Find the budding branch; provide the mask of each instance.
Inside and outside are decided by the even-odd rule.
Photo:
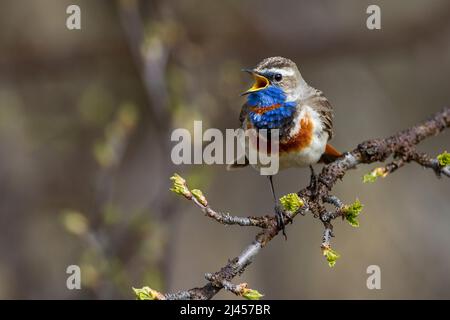
[[[321,247],[331,267],[340,255],[331,249],[330,241],[333,236],[333,228],[332,221],[339,217],[346,218],[352,225],[357,223],[354,218],[358,215],[361,209],[359,201],[348,207],[338,198],[330,193],[337,181],[342,179],[348,170],[355,168],[358,164],[368,164],[378,162],[385,162],[392,156],[392,160],[383,166],[374,170],[363,178],[372,181],[378,177],[384,177],[411,162],[415,162],[423,167],[432,169],[438,177],[445,176],[450,177],[449,154],[445,153],[446,161],[440,161],[416,150],[415,146],[426,138],[437,135],[450,126],[450,108],[448,107],[435,114],[428,120],[384,139],[373,139],[361,143],[353,150],[346,153],[340,158],[324,167],[318,176],[312,174],[310,185],[297,192],[296,196],[300,200],[298,209],[286,213],[285,223],[291,223],[298,213],[305,215],[308,211],[315,217],[320,219],[324,226],[323,241]],[[248,298],[258,298],[262,296],[255,290],[248,289],[246,283],[235,285],[231,283],[232,279],[242,274],[260,250],[268,244],[281,230],[276,221],[276,217],[272,215],[257,217],[237,217],[224,213],[217,212],[211,209],[202,193],[198,190],[190,191],[182,178],[177,176],[182,189],[174,192],[181,194],[193,202],[209,217],[222,224],[259,227],[261,231],[256,235],[254,241],[243,250],[240,255],[232,259],[216,273],[208,273],[205,277],[208,282],[203,286],[173,293],[155,295],[159,299],[181,299],[204,300],[213,298],[222,288],[240,296]],[[325,203],[333,205],[334,211],[326,210]]]

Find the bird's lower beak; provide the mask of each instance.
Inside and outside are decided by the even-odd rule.
[[[265,77],[250,69],[243,69],[242,71],[250,73],[253,77],[255,81],[252,87],[243,93],[241,94],[244,95],[261,90],[267,88],[269,85],[269,80]]]

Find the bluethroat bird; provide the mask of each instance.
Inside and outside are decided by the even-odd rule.
[[[242,94],[247,96],[247,102],[243,105],[240,115],[240,122],[243,130],[256,129],[278,129],[279,135],[279,170],[291,167],[304,167],[309,166],[313,177],[315,177],[312,165],[321,162],[328,163],[343,155],[327,142],[333,137],[332,125],[333,113],[332,106],[322,92],[308,85],[301,75],[295,63],[289,59],[281,57],[271,57],[265,59],[258,64],[256,68],[242,70],[251,74],[255,81],[252,87]],[[282,228],[285,238],[284,221],[284,213],[279,204],[274,190],[272,175],[269,175],[270,186],[275,205],[278,226]],[[247,158],[243,159],[236,159],[233,164],[229,165],[227,169],[231,169],[248,166],[249,162]]]

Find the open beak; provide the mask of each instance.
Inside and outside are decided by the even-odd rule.
[[[269,80],[265,77],[255,72],[254,70],[250,69],[242,69],[242,71],[247,72],[252,75],[255,81],[252,87],[242,94],[243,95],[244,95],[261,90],[267,88],[269,85]]]

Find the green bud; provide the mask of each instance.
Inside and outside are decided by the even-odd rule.
[[[252,289],[244,288],[242,294],[243,297],[249,300],[260,300],[264,295],[260,293],[256,290]]]
[[[449,153],[446,151],[437,156],[437,160],[438,160],[440,166],[443,167],[450,165],[450,153]]]
[[[179,195],[185,196],[185,197],[190,199],[192,197],[192,193],[189,190],[186,183],[186,180],[184,179],[176,173],[169,179],[172,180],[173,184],[172,188],[169,190]]]
[[[334,267],[334,266],[336,263],[337,259],[341,258],[340,257],[340,255],[330,247],[324,247],[322,248],[323,254],[326,258],[329,265],[329,267]]]
[[[287,211],[293,213],[297,212],[304,204],[304,203],[300,197],[295,193],[290,193],[280,198],[280,201],[285,211]]]
[[[204,206],[206,207],[208,203],[207,202],[206,198],[203,194],[201,190],[197,189],[192,189],[194,190],[191,190],[192,195],[194,196],[196,200]]]
[[[344,206],[343,211],[345,217],[351,226],[355,227],[359,227],[359,222],[357,219],[363,208],[363,206],[358,199],[351,205]]]
[[[164,295],[157,291],[152,289],[147,286],[146,287],[140,288],[132,288],[136,296],[137,301],[138,300],[164,300]]]
[[[369,173],[364,175],[363,178],[363,183],[372,183],[376,181],[378,177],[377,176],[372,174],[372,172]]]
[[[378,177],[385,177],[389,174],[388,173],[385,168],[381,167],[377,168],[376,168],[369,173],[363,176],[363,183],[372,183],[376,181]]]

